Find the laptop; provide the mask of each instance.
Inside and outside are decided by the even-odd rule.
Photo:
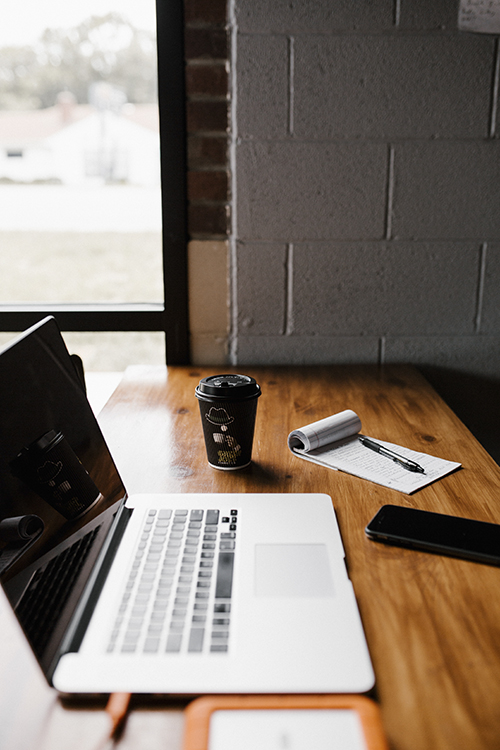
[[[65,345],[54,318],[48,316],[0,351],[0,581],[48,682],[63,693],[107,693],[116,691],[181,695],[212,693],[362,693],[374,686],[374,675],[352,586],[347,574],[342,543],[331,498],[323,494],[169,494],[128,496],[85,393],[82,377]]]

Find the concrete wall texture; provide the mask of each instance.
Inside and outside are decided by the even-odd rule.
[[[499,56],[497,36],[461,32],[457,30],[458,0],[232,0],[233,62],[231,99],[233,103],[233,321],[232,362],[240,364],[283,364],[412,362],[422,366],[500,380],[500,120],[498,113]]]

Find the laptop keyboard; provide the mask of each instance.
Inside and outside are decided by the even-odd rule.
[[[151,509],[147,515],[107,648],[108,653],[132,654],[137,653],[227,653],[229,648],[232,585],[238,514],[238,510],[231,510],[230,516],[223,516],[219,510]]]
[[[49,640],[55,626],[72,590],[74,584],[88,556],[100,528],[98,526],[53,558],[47,564],[36,571],[31,580],[16,609],[16,613],[30,641],[35,653],[41,655]]]

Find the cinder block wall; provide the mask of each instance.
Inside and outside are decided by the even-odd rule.
[[[458,2],[454,0],[347,2],[340,0],[274,0],[236,0],[235,155],[236,188],[235,237],[236,286],[234,301],[237,312],[233,353],[238,362],[386,362],[398,360],[457,367],[470,372],[500,376],[500,149],[497,120],[498,46],[496,37],[457,31]]]
[[[498,38],[457,31],[458,0],[296,0],[233,0],[233,133],[235,209],[233,219],[233,361],[237,363],[284,363],[413,362],[423,368],[456,409],[474,382],[487,381],[492,386],[500,380],[500,161],[498,102]],[[499,402],[498,387],[490,393]]]

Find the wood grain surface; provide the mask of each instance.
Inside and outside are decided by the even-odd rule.
[[[237,471],[219,471],[208,466],[195,388],[200,378],[217,373],[214,368],[174,367],[132,367],[98,418],[128,492],[326,492],[332,497],[375,671],[377,684],[371,696],[378,702],[390,747],[396,750],[478,750],[500,748],[500,568],[377,544],[367,539],[363,529],[382,504],[391,503],[500,523],[500,469],[414,367],[404,366],[327,366],[323,367],[243,368],[261,384],[251,467]],[[462,463],[463,468],[410,496],[296,458],[287,448],[287,434],[293,429],[347,408],[352,409],[360,416],[365,434]],[[179,749],[182,717],[179,711],[134,710],[119,747]],[[90,728],[93,720],[77,711],[58,707],[60,719],[52,719],[50,748],[94,747],[80,737],[80,744],[63,743],[69,722],[77,737],[80,725]],[[3,669],[1,698],[6,696],[7,672]],[[34,689],[34,698],[43,704],[43,688]],[[164,733],[172,726],[168,743]]]

